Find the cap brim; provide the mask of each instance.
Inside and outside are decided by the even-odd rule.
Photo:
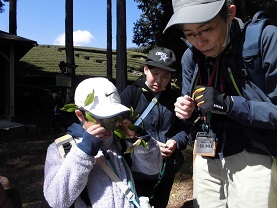
[[[175,11],[164,30],[163,33],[170,27],[174,25],[188,23],[201,23],[209,21],[217,15],[221,9],[225,1],[214,1],[214,2],[206,4],[202,4],[189,6],[180,8],[179,10]]]
[[[166,66],[162,64],[150,61],[146,61],[145,64],[148,65],[160,68],[171,72],[176,72],[176,69]]]
[[[89,111],[91,114],[97,118],[101,119],[106,118],[110,118],[118,115],[124,112],[130,111],[130,109],[123,105],[118,103],[112,103],[114,104],[104,105],[100,105],[93,109],[87,109],[88,106],[85,107],[85,109]]]

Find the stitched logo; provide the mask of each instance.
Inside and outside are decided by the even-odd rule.
[[[108,97],[114,93],[115,93],[115,91],[111,93],[105,93],[105,96]]]
[[[167,54],[162,52],[156,52],[155,56],[156,55],[159,55],[160,57],[159,61],[160,60],[164,60],[162,61],[166,62],[166,59],[170,58],[166,56],[168,55]]]

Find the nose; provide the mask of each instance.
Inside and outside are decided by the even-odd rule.
[[[197,35],[195,38],[195,42],[197,46],[197,48],[200,48],[207,44],[207,39],[201,35]]]
[[[157,83],[161,83],[162,81],[162,77],[163,76],[160,75],[156,76],[156,81]]]

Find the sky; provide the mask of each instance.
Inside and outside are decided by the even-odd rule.
[[[36,0],[26,0],[28,1],[18,0],[17,3],[17,35],[29,39],[36,41],[41,45],[65,45],[65,0],[48,0],[44,1]],[[73,17],[73,33],[74,45],[77,46],[103,48],[107,48],[107,30],[106,26],[107,20],[107,0],[74,0]],[[126,0],[126,24],[127,48],[133,47],[137,47],[132,41],[134,24],[139,18],[142,11],[137,8],[137,3],[132,0]],[[4,12],[0,14],[0,30],[7,32],[9,31],[9,3],[4,1]],[[112,48],[116,50],[116,0],[112,0]]]

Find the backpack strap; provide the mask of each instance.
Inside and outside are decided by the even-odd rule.
[[[159,92],[152,100],[142,114],[137,120],[134,124],[135,126],[139,126],[140,124],[143,120],[148,114],[153,107],[155,106],[158,101],[159,98],[161,94],[161,92]]]
[[[60,154],[63,160],[65,158],[67,154],[73,146],[76,146],[76,142],[71,135],[67,134],[65,135],[60,137],[55,140],[55,142],[58,148]]]

